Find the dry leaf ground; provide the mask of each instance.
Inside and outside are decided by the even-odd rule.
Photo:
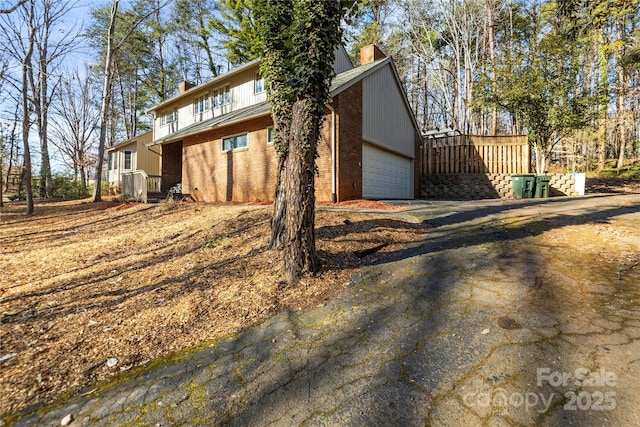
[[[402,244],[424,238],[426,226],[380,215],[343,211],[318,210],[316,217],[317,247],[325,267],[319,275],[305,277],[298,286],[288,286],[283,279],[277,254],[266,250],[269,233],[270,206],[177,204],[165,203],[157,205],[75,202],[37,203],[35,216],[24,217],[25,206],[19,203],[7,203],[3,209],[0,224],[0,267],[2,271],[0,295],[0,415],[52,399],[68,391],[75,391],[117,372],[147,363],[151,360],[230,333],[290,308],[319,305],[344,291],[357,268],[399,249]],[[379,252],[360,258],[354,252],[387,243]],[[349,207],[390,208],[376,202],[349,203]],[[106,359],[117,358],[117,365],[110,367]]]

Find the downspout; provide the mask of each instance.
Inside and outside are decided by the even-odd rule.
[[[332,199],[332,203],[337,203],[337,188],[336,163],[337,159],[336,152],[336,123],[335,125],[336,114],[334,109],[331,105],[327,104],[327,108],[331,111],[331,165],[332,193],[331,197]]]
[[[152,125],[152,143],[154,139],[153,137],[155,133],[155,112],[152,112],[149,111],[145,112],[145,115],[151,119]],[[151,146],[147,146],[146,148],[153,153],[158,155],[162,158],[162,154],[161,152],[157,152],[151,149]]]

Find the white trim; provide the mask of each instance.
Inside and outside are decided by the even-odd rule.
[[[266,134],[266,141],[267,145],[273,145],[275,140],[274,132],[274,126],[271,126],[266,129],[267,136]],[[272,137],[273,138],[269,139],[269,134],[271,130]]]
[[[254,82],[254,95],[258,95],[264,93],[266,89],[264,77],[261,76],[260,73],[256,73],[256,75],[253,82]],[[258,90],[258,82],[261,82],[261,87],[260,85],[261,90]]]
[[[246,149],[249,147],[249,133],[247,132],[242,132],[244,133],[240,133],[233,135],[231,135],[221,138],[221,146],[222,152],[228,152],[237,150]],[[246,138],[246,145],[244,146],[238,147],[234,147],[230,149],[224,149],[225,141],[230,139],[239,137],[240,136],[245,136]]]

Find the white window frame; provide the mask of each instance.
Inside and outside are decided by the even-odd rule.
[[[264,78],[259,74],[256,74],[256,76],[254,80],[254,94],[257,95],[262,93],[266,90]]]
[[[229,84],[227,86],[213,90],[212,103],[213,108],[219,108],[223,106],[227,105],[231,103],[231,92]]]
[[[162,127],[167,126],[178,121],[178,112],[177,110],[173,110],[173,111],[165,113],[160,118]]]
[[[267,129],[267,134],[266,141],[267,139],[267,144],[270,145],[274,144],[274,136],[275,134],[274,127],[270,127],[268,128]]]
[[[231,151],[239,149],[244,149],[248,148],[248,133],[242,133],[240,134],[234,135],[223,138],[222,139],[222,151],[225,152]],[[245,141],[245,145],[241,146],[237,146],[236,144],[237,140],[238,137],[242,137],[244,136]],[[234,139],[233,146],[230,148],[225,148],[225,142]]]
[[[208,94],[202,96],[194,98],[193,109],[194,115],[201,114],[206,112],[210,110],[211,103],[211,99]]]
[[[132,170],[133,168],[133,155],[132,151],[126,149],[123,153],[124,157],[123,166],[123,170]],[[128,164],[129,163],[128,168],[127,165],[127,153],[129,158]]]

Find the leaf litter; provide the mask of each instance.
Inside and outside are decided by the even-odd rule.
[[[316,241],[323,268],[317,275],[306,275],[298,286],[286,285],[279,254],[266,250],[270,229],[271,207],[262,205],[211,205],[168,203],[153,205],[129,203],[69,201],[37,203],[35,216],[26,217],[21,203],[7,203],[0,218],[0,263],[3,277],[0,294],[0,416],[53,398],[69,391],[77,392],[99,380],[211,339],[219,338],[289,309],[320,306],[344,292],[357,269],[402,249],[404,244],[425,238],[426,226],[382,215],[343,211],[318,210],[316,214]],[[389,205],[366,201],[347,204],[352,208],[393,210]]]

